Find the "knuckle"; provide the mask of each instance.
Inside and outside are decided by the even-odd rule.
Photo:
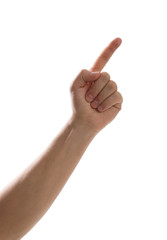
[[[105,79],[110,80],[110,75],[106,72],[102,72],[101,74]]]
[[[117,82],[111,81],[112,90],[113,89],[117,91],[118,87],[116,83]]]
[[[86,72],[88,71],[86,69],[82,69],[80,72],[81,75],[85,73]]]
[[[109,82],[106,87],[107,87],[107,91],[111,91],[113,89],[111,83]]]
[[[122,103],[118,103],[114,106],[120,111],[122,108]]]
[[[82,69],[79,74],[78,77],[83,79],[83,77],[84,79],[86,75],[87,77],[87,74],[88,70],[86,69]]]
[[[121,103],[123,103],[123,96],[121,94]]]
[[[116,92],[117,90],[117,84],[114,82],[110,80],[107,85],[107,90],[109,91],[111,91],[114,92],[112,91]]]

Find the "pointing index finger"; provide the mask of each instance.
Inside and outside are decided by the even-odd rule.
[[[123,41],[119,38],[115,38],[103,51],[97,59],[94,64],[90,70],[92,72],[98,71],[102,71],[102,70],[109,60],[115,51],[120,45],[122,42]]]

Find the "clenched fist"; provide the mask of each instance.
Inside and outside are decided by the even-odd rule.
[[[107,46],[98,58],[95,63],[93,67],[89,71],[85,69],[81,70],[81,71],[75,79],[72,84],[70,90],[72,98],[73,117],[77,119],[80,123],[89,126],[97,133],[113,120],[121,109],[122,104],[123,100],[122,95],[118,92],[118,88],[116,83],[110,79],[110,75],[106,72],[101,72],[101,71],[108,61],[116,49],[120,46],[121,42],[122,42],[120,38],[116,38]]]

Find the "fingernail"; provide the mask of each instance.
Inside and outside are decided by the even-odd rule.
[[[91,105],[94,109],[95,108],[99,105],[98,104],[97,100],[96,100],[92,102]]]
[[[94,78],[95,75],[95,77],[99,75],[100,73],[100,71],[96,71],[98,72],[91,72],[91,74]]]
[[[93,100],[93,96],[90,94],[89,95],[88,94],[86,98],[88,101],[92,101]]]
[[[101,104],[98,108],[99,111],[103,111],[103,106]]]
[[[97,71],[95,72],[91,72],[92,75],[99,74],[100,72],[101,71]]]

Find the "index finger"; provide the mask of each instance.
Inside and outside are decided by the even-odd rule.
[[[122,41],[120,38],[116,38],[110,42],[110,43],[103,51],[97,59],[94,64],[90,70],[91,72],[102,71],[102,70],[109,60],[115,51],[120,45]]]

